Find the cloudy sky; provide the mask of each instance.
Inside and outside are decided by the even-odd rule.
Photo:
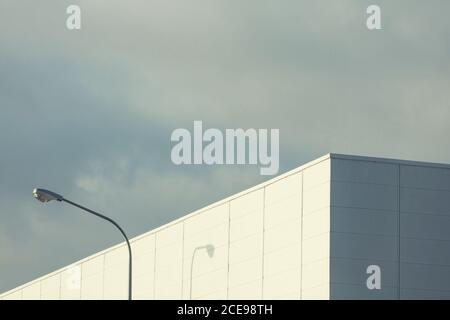
[[[128,0],[50,1],[0,0],[0,293],[121,241],[120,235],[109,225],[77,210],[57,203],[43,205],[32,199],[31,190],[36,186],[49,188],[114,218],[133,237],[194,210],[265,180],[257,166],[174,166],[170,160],[170,133],[178,127],[192,130],[193,120],[202,120],[205,127],[226,128],[280,128],[280,173],[329,152],[347,153],[450,163],[450,2],[446,0],[421,1],[343,0],[246,0]],[[82,11],[82,30],[70,31],[65,28],[66,9],[69,4],[79,4]],[[365,24],[367,6],[374,3],[382,7],[382,30],[368,31]]]

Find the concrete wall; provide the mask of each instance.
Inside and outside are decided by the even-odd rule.
[[[330,187],[330,157],[325,156],[295,170],[186,216],[132,240],[133,258],[133,294],[135,299],[296,299],[304,298],[329,299]],[[127,250],[123,243],[9,292],[0,297],[4,299],[127,299]],[[208,244],[214,248],[214,254],[210,258],[205,248]]]

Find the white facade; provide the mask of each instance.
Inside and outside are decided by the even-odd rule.
[[[133,299],[378,299],[450,298],[450,165],[329,154],[278,177],[190,214],[132,240],[133,254]],[[0,299],[127,299],[128,256],[125,244],[121,244],[3,294]],[[378,265],[381,269],[381,289],[369,290],[366,285],[367,276],[366,269],[369,265]],[[205,246],[214,249],[213,256],[209,256]]]

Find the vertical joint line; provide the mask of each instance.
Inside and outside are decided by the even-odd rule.
[[[182,253],[181,278],[181,299],[183,299],[184,291],[184,266],[185,262],[184,260],[185,242],[185,222],[183,219],[182,224]]]
[[[303,274],[303,206],[303,195],[303,188],[304,182],[303,184],[304,175],[302,170],[301,175],[301,196],[300,194],[301,202],[301,226],[300,230],[301,232],[300,239],[301,237],[300,250],[301,250],[300,255],[300,300],[302,300]]]
[[[401,284],[400,275],[401,277],[401,258],[400,254],[401,238],[401,225],[400,227],[401,221],[401,207],[400,205],[401,201],[400,196],[401,192],[400,191],[401,185],[400,176],[401,166],[399,163],[398,168],[398,188],[397,192],[398,210],[398,258],[398,300],[400,300]]]
[[[262,275],[261,282],[262,280],[261,291],[261,299],[265,298],[264,297],[264,271],[265,257],[264,253],[265,249],[265,212],[266,204],[265,200],[266,196],[266,187],[264,187],[263,190],[263,199],[262,226]]]
[[[231,223],[231,201],[229,201],[228,204],[228,247],[227,258],[228,262],[227,269],[227,293],[226,298],[228,301],[229,297],[229,290],[230,266],[230,249],[231,241],[230,237]]]
[[[103,258],[102,275],[102,298],[104,301],[105,297],[105,281],[106,265],[106,254],[107,253],[103,254]]]
[[[157,246],[157,233],[155,233],[154,242],[154,258],[153,265],[154,263],[153,278],[153,299],[156,300],[156,269],[157,265],[156,261],[157,255],[156,256]]]
[[[62,287],[61,289],[62,285],[62,273],[61,271],[58,275],[59,279],[59,300],[62,300]]]
[[[79,280],[80,281],[79,286],[80,293],[79,294],[80,300],[82,300],[82,287],[83,279],[82,264],[80,264],[79,267],[80,271],[80,275]]]

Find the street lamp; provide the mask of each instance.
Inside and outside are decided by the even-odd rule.
[[[90,213],[113,224],[121,233],[125,239],[128,247],[129,257],[129,276],[128,295],[128,299],[132,301],[132,253],[130,244],[127,236],[121,227],[112,219],[94,211],[80,205],[64,198],[64,197],[58,194],[48,190],[35,188],[33,191],[33,196],[38,200],[44,203],[54,200],[61,202],[62,201],[81,209]]]

